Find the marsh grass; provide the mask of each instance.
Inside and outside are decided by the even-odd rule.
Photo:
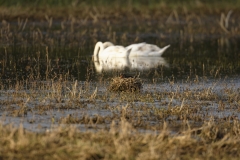
[[[1,67],[1,78],[6,79],[13,76],[16,79],[25,79],[34,75],[41,79],[47,79],[49,75],[57,78],[61,75],[67,73],[77,79],[86,80],[85,73],[88,67],[89,69],[88,81],[95,77],[91,76],[94,68],[91,64],[89,55],[92,55],[94,44],[98,41],[110,41],[116,44],[126,45],[144,41],[162,46],[169,44],[172,46],[168,52],[163,55],[170,63],[175,76],[180,78],[189,73],[191,79],[194,75],[203,76],[211,76],[215,78],[220,78],[219,71],[235,74],[239,68],[238,49],[237,47],[239,31],[239,17],[237,15],[238,11],[233,9],[225,10],[215,10],[213,9],[208,12],[203,11],[200,15],[193,11],[182,8],[178,10],[170,10],[166,13],[160,10],[148,10],[138,11],[130,10],[126,12],[119,9],[119,14],[115,13],[108,13],[106,9],[97,8],[93,10],[86,8],[83,14],[77,15],[73,14],[57,16],[46,13],[39,17],[19,16],[7,17],[3,17],[0,26],[1,33],[0,40],[1,44],[0,46],[1,56],[0,61]],[[153,77],[159,73],[157,72],[148,73],[149,76]],[[217,53],[215,50],[212,46],[218,47]],[[125,16],[129,13],[132,16]],[[165,71],[166,74],[172,74]],[[228,62],[231,58],[231,63]],[[17,72],[17,75],[13,75]]]
[[[94,83],[91,81],[82,82],[69,78],[52,78],[51,74],[43,81],[37,77],[38,72],[33,72],[31,78],[24,80],[20,80],[5,87],[1,86],[1,118],[2,122],[0,126],[1,142],[0,157],[4,159],[24,159],[28,158],[43,159],[81,158],[84,159],[157,159],[161,158],[184,159],[194,158],[203,159],[212,159],[237,158],[239,155],[238,150],[240,149],[239,142],[239,88],[235,88],[220,79],[216,80],[209,84],[207,79],[190,79],[183,84],[173,80],[159,85],[153,83],[145,82],[141,92],[123,92],[117,93],[108,91],[109,81],[103,80],[98,83]],[[31,131],[27,128],[24,128],[24,124],[33,125],[50,124],[50,127],[36,131]],[[23,123],[13,124],[10,119],[21,119]],[[69,77],[69,72],[61,75],[63,77]],[[50,64],[48,70],[52,69]],[[220,87],[216,91],[216,86]],[[9,122],[4,121],[7,118]]]
[[[60,127],[49,132],[37,134],[23,130],[23,126],[16,128],[10,125],[6,126],[1,125],[0,129],[1,137],[0,143],[1,147],[0,156],[4,159],[13,158],[24,159],[28,158],[43,159],[55,159],[70,158],[93,159],[157,159],[161,158],[182,159],[196,158],[201,159],[223,159],[227,158],[236,159],[239,155],[238,151],[240,147],[239,144],[239,123],[235,121],[230,128],[224,128],[225,130],[213,121],[205,123],[200,128],[187,128],[182,134],[176,135],[171,134],[166,123],[165,122],[159,134],[144,134],[137,131],[123,118],[118,126],[113,122],[109,131],[101,131],[97,133],[91,132],[80,132],[74,127],[70,127],[64,128]]]
[[[141,79],[137,78],[131,78],[133,77],[127,78],[119,77],[115,77],[113,78],[112,78],[111,82],[110,82],[108,90],[110,91],[117,92],[139,92],[141,90],[142,86],[142,84]]]
[[[88,4],[78,4],[78,1],[68,1],[68,7],[63,7],[67,1],[39,1],[27,6],[22,5],[24,1],[19,1],[17,6],[10,1],[0,2],[2,5],[0,11],[2,19],[0,25],[0,99],[0,113],[1,117],[0,132],[0,159],[231,159],[238,159],[240,146],[239,130],[240,96],[239,84],[230,80],[229,75],[239,75],[239,53],[238,49],[239,23],[238,9],[229,2],[227,8],[211,8],[211,4],[200,3],[194,1],[193,8],[179,4],[168,7],[165,2],[148,4],[142,9],[141,4],[135,1],[129,2],[129,6],[124,9],[120,7],[114,6],[109,9],[103,6],[94,7]],[[91,57],[95,43],[100,40],[125,45],[145,41],[163,46],[170,43],[172,48],[164,56],[171,65],[171,69],[156,68],[142,73],[142,85],[141,92],[112,92],[108,90],[110,82],[108,75],[95,75],[94,68]],[[110,1],[99,1],[103,4]]]

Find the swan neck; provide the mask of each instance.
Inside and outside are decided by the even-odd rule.
[[[97,42],[94,49],[94,57],[100,56],[98,55],[101,54],[102,50],[103,52],[104,47],[102,42]]]

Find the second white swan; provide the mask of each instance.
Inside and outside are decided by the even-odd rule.
[[[134,44],[130,45],[126,47],[127,50],[131,49],[129,56],[131,57],[135,57],[140,56],[138,57],[151,56],[161,56],[164,52],[166,49],[170,47],[170,45],[168,45],[162,48],[160,48],[157,46],[152,44],[148,44],[144,42],[136,44]]]

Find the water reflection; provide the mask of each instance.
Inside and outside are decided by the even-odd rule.
[[[123,58],[117,57],[119,58],[113,57],[100,57],[98,58],[94,57],[94,62],[95,68],[98,73],[100,73],[104,71],[121,70],[125,70],[128,66],[129,68],[130,64],[128,58],[122,57]]]
[[[140,71],[147,70],[154,68],[158,68],[156,67],[161,66],[169,67],[169,65],[163,57],[129,57],[130,67],[130,69],[136,70]]]
[[[163,57],[136,57],[122,58],[106,57],[102,57],[96,58],[95,56],[94,61],[95,68],[98,73],[102,73],[104,71],[122,71],[128,69],[130,70],[143,71],[149,70],[153,68],[157,68],[158,66],[162,66],[169,67],[169,65]]]

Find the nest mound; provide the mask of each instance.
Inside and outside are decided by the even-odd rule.
[[[110,83],[110,85],[108,89],[109,91],[120,92],[135,92],[140,91],[140,90],[142,87],[142,82],[140,78],[128,78],[116,77],[111,79],[113,80]]]

